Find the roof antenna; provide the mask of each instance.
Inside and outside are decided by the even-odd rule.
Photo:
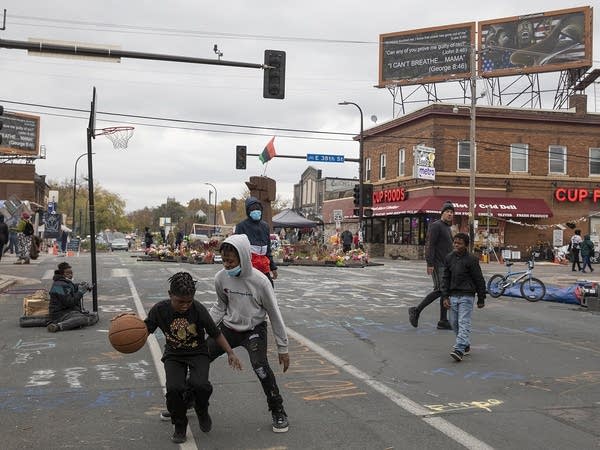
[[[218,46],[217,44],[214,44],[213,50],[216,55],[218,56],[218,60],[221,60],[222,55],[223,57],[223,52],[219,51]]]
[[[3,12],[3,23],[1,28],[0,29],[1,30],[5,30],[6,28],[6,11],[8,10],[4,9]]]

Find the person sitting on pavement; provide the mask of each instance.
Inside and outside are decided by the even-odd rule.
[[[83,294],[91,288],[86,282],[82,282],[76,285],[72,282],[73,274],[72,267],[66,262],[61,262],[55,271],[52,286],[50,290],[50,302],[49,306],[50,322],[47,326],[49,332],[63,331],[93,325],[98,322],[99,318],[97,312],[89,312],[83,309],[82,304]]]

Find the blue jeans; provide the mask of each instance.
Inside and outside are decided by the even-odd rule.
[[[473,296],[450,296],[450,301],[451,305],[449,321],[456,336],[456,341],[454,349],[464,353],[466,347],[470,345],[471,323],[471,319],[475,297]]]

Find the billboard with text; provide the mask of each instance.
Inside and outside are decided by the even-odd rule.
[[[470,77],[470,49],[475,43],[475,22],[459,24],[379,35],[379,78],[378,87],[382,88],[391,85],[411,85],[429,83],[454,79],[465,79]]]
[[[592,7],[581,7],[478,22],[480,56],[478,62],[479,75],[486,77],[511,76],[530,73],[559,71],[568,69],[592,67]]]
[[[20,156],[29,157],[37,157],[39,152],[39,131],[40,117],[17,113],[5,113],[1,118],[3,126],[0,132],[2,136],[2,141],[0,145],[0,155]]]

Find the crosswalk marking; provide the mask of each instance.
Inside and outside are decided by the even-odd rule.
[[[43,280],[45,280],[52,279],[54,274],[54,270],[46,270],[41,278]]]

